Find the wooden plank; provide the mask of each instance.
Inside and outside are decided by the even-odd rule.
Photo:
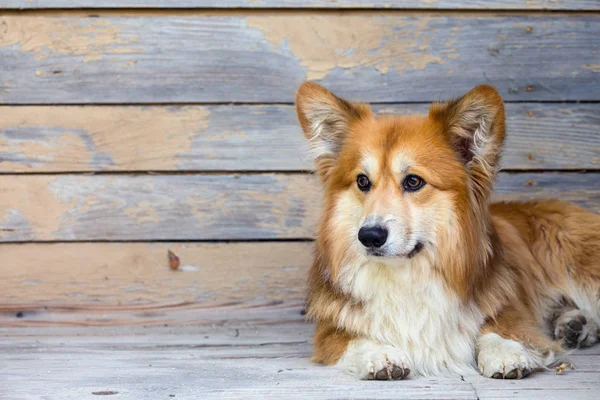
[[[259,174],[219,175],[98,175],[94,176],[78,175],[51,175],[0,176],[0,242],[25,241],[120,240],[211,240],[312,238],[320,209],[320,187],[316,177],[309,175]],[[513,174],[503,173],[500,177],[496,199],[559,198],[577,203],[596,212],[600,211],[600,180],[596,173],[535,173]]]
[[[18,173],[35,172],[134,171],[249,171],[288,171],[311,170],[312,164],[307,155],[304,138],[297,122],[293,105],[243,106],[224,105],[220,106],[163,106],[141,107],[101,106],[0,106],[0,172]],[[600,169],[600,104],[508,104],[507,108],[507,124],[509,133],[503,159],[504,169]],[[397,114],[426,113],[428,106],[420,104],[374,106],[374,110],[382,114]]]
[[[508,383],[501,380],[494,380],[478,376],[465,376],[466,381],[472,383],[480,399],[505,399],[509,398],[524,399],[538,399],[559,398],[565,396],[571,398],[585,400],[595,398],[600,388],[600,357],[595,355],[594,366],[592,372],[569,371],[559,376],[552,370],[544,373],[536,373],[532,375],[531,379],[517,380]]]
[[[4,71],[0,78],[0,104],[92,103],[239,102],[292,102],[296,87],[305,79],[317,80],[344,96],[365,101],[390,102],[428,101],[461,94],[478,82],[496,85],[507,100],[531,101],[544,100],[600,100],[599,58],[600,42],[598,16],[589,14],[500,15],[456,14],[449,15],[411,14],[390,11],[384,15],[367,12],[348,13],[278,12],[264,11],[250,15],[198,13],[158,15],[151,13],[143,15],[110,13],[96,17],[77,13],[60,16],[9,14],[0,18],[0,56]],[[353,27],[353,35],[346,35],[348,26]]]
[[[175,305],[188,305],[192,303],[228,303],[253,300],[264,301],[298,300],[304,298],[305,280],[312,258],[312,242],[261,242],[257,243],[67,243],[45,244],[0,244],[3,266],[0,270],[2,301],[4,305],[11,304],[11,318],[15,312],[31,310],[23,317],[35,320],[43,313],[36,305],[70,304],[92,306],[81,310],[97,309],[96,305],[159,305],[153,311],[160,318],[168,314],[159,313],[160,304],[170,310],[170,318],[174,315]],[[167,258],[168,249],[178,255],[181,261],[180,270],[170,270]],[[133,312],[142,312],[133,306]]]
[[[0,0],[0,8],[13,9],[42,9],[63,8],[67,9],[88,8],[200,8],[318,8],[405,9],[473,9],[496,10],[510,9],[543,10],[600,10],[600,4],[594,0],[494,0],[490,1],[478,0],[474,1],[430,0],[315,0],[308,1],[298,0],[230,0],[223,2],[216,2],[212,0],[106,0],[99,2],[95,0],[79,0],[75,1],[65,0]]]
[[[323,367],[309,362],[312,344],[312,325],[289,321],[263,325],[246,325],[238,321],[229,321],[223,325],[162,327],[52,328],[5,328],[0,330],[0,370],[7,385],[3,393],[8,398],[21,400],[44,397],[67,399],[95,398],[94,392],[117,392],[115,398],[177,398],[356,399],[397,399],[400,392],[403,399],[544,399],[564,397],[576,399],[592,399],[600,388],[600,355],[590,359],[590,371],[574,370],[557,377],[552,371],[535,373],[521,381],[492,380],[473,375],[412,379],[396,382],[359,381],[334,367]]]
[[[303,300],[285,301],[253,301],[218,303],[206,301],[179,303],[163,303],[136,305],[134,304],[100,305],[80,304],[71,300],[65,303],[53,304],[43,303],[33,303],[0,305],[0,326],[7,327],[60,326],[64,327],[89,326],[101,327],[112,326],[143,326],[221,325],[235,321],[249,325],[298,322],[302,320]]]
[[[0,225],[0,241],[23,240],[56,240],[60,237],[70,240],[144,240],[153,237],[158,240],[180,239],[187,240],[203,239],[302,238],[311,237],[317,216],[320,192],[315,177],[298,175],[290,176],[270,174],[266,175],[202,175],[152,176],[30,176],[26,177],[8,176],[0,177],[0,208],[3,212]]]
[[[111,338],[85,330],[68,336],[50,337],[41,332],[29,337],[4,337],[0,346],[0,365],[10,367],[1,373],[7,386],[3,393],[8,398],[20,400],[43,397],[67,399],[94,398],[93,392],[110,391],[119,393],[115,397],[126,399],[153,398],[233,399],[246,398],[269,399],[334,399],[397,398],[399,385],[377,382],[366,382],[347,375],[337,368],[320,366],[309,362],[312,326],[299,324],[272,326],[237,326],[235,331],[229,327],[185,329],[183,335],[174,330],[156,336],[154,329],[142,331],[136,336],[123,334],[121,330],[111,330]],[[458,377],[402,381],[402,399],[477,399],[472,387]],[[36,376],[37,385],[31,385],[31,376]]]

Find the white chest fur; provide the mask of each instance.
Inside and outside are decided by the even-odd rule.
[[[361,315],[342,313],[339,321],[340,325],[360,333],[363,339],[372,341],[374,345],[390,346],[396,349],[397,353],[416,376],[456,373],[462,374],[475,371],[475,340],[480,327],[483,322],[483,316],[476,306],[463,304],[456,294],[444,287],[443,282],[431,273],[428,265],[419,265],[415,262],[400,267],[371,262],[353,267],[348,265],[343,280],[344,289],[363,302],[364,306]],[[352,355],[348,354],[341,361],[346,362],[355,362],[347,359]],[[348,353],[357,352],[350,345]]]

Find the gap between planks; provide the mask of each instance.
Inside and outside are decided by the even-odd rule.
[[[100,2],[89,0],[76,0],[72,1],[60,0],[29,0],[25,2],[14,0],[0,0],[0,8],[15,9],[83,9],[88,8],[121,9],[125,8],[138,9],[216,9],[222,8],[233,9],[325,9],[376,9],[385,10],[390,9],[427,10],[484,9],[515,10],[600,10],[600,6],[595,0],[539,0],[535,1],[523,0],[498,0],[492,1],[478,0],[474,1],[434,0],[313,0],[309,2],[302,0],[230,0],[220,3],[209,0],[107,0]]]
[[[83,8],[79,9],[61,8],[35,9],[20,9],[0,8],[2,16],[54,16],[58,17],[67,16],[73,16],[94,18],[109,17],[150,17],[163,16],[167,17],[188,16],[210,17],[215,16],[230,16],[234,17],[275,15],[280,16],[297,15],[344,15],[355,14],[389,16],[429,16],[436,17],[451,16],[474,17],[531,16],[547,16],[552,17],[600,15],[600,8],[596,10],[550,10],[508,9],[453,9],[417,8],[397,9],[387,8],[383,9],[369,8],[229,8],[189,8],[185,9],[179,8]]]
[[[265,170],[193,170],[175,171],[174,170],[133,170],[101,171],[77,170],[40,172],[6,172],[0,171],[0,176],[16,176],[25,175],[29,176],[64,175],[84,176],[107,175],[121,175],[142,176],[147,175],[151,176],[156,175],[172,176],[189,175],[209,175],[213,176],[246,175],[271,175],[275,174],[294,175],[315,175],[315,171],[304,169],[278,170],[273,169]],[[564,169],[535,169],[513,168],[508,168],[500,169],[500,172],[513,175],[526,174],[548,173],[573,174],[594,174],[600,172],[600,168]]]
[[[248,102],[238,101],[212,102],[192,101],[184,102],[134,102],[78,103],[67,102],[53,103],[0,103],[0,109],[4,108],[33,107],[104,107],[108,108],[115,107],[133,107],[178,107],[197,106],[201,107],[216,106],[230,106],[234,107],[253,106],[295,106],[294,102]],[[571,99],[559,100],[512,100],[504,100],[504,104],[540,104],[573,105],[600,104],[600,100],[575,100]],[[430,105],[435,101],[403,101],[368,101],[369,106],[409,106]],[[352,98],[347,100],[355,101]]]

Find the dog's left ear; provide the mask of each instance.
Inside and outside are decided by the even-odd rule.
[[[480,201],[486,200],[492,189],[498,171],[502,147],[505,135],[505,118],[503,101],[496,89],[490,86],[483,85],[474,88],[459,99],[439,104],[434,104],[429,111],[430,116],[443,122],[448,139],[469,172],[473,183],[474,193]]]

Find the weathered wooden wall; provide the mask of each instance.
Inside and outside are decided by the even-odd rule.
[[[284,308],[300,309],[321,193],[306,154],[291,102],[298,83],[313,78],[351,99],[373,102],[376,112],[399,114],[425,112],[430,101],[458,95],[480,82],[496,85],[506,100],[509,135],[496,199],[560,197],[600,213],[600,2],[596,0],[500,0],[496,1],[362,0],[237,0],[222,2],[203,0],[18,1],[0,0],[0,325],[106,325],[192,323],[250,311],[264,319]],[[182,258],[182,271],[171,271],[166,260],[169,248]]]
[[[9,14],[0,19],[0,55],[4,68],[0,93],[0,104],[163,103],[276,103],[292,101],[296,87],[306,78],[318,80],[343,95],[371,102],[423,102],[461,94],[476,82],[488,82],[496,85],[508,101],[593,101],[600,91],[599,70],[600,40],[594,27],[597,22],[597,15],[563,14],[520,15],[477,13],[437,13],[392,11],[380,12],[263,11],[251,13],[237,10],[233,12],[215,11],[166,12],[162,14],[112,11],[95,13],[29,14]],[[355,31],[348,35],[349,26]]]

